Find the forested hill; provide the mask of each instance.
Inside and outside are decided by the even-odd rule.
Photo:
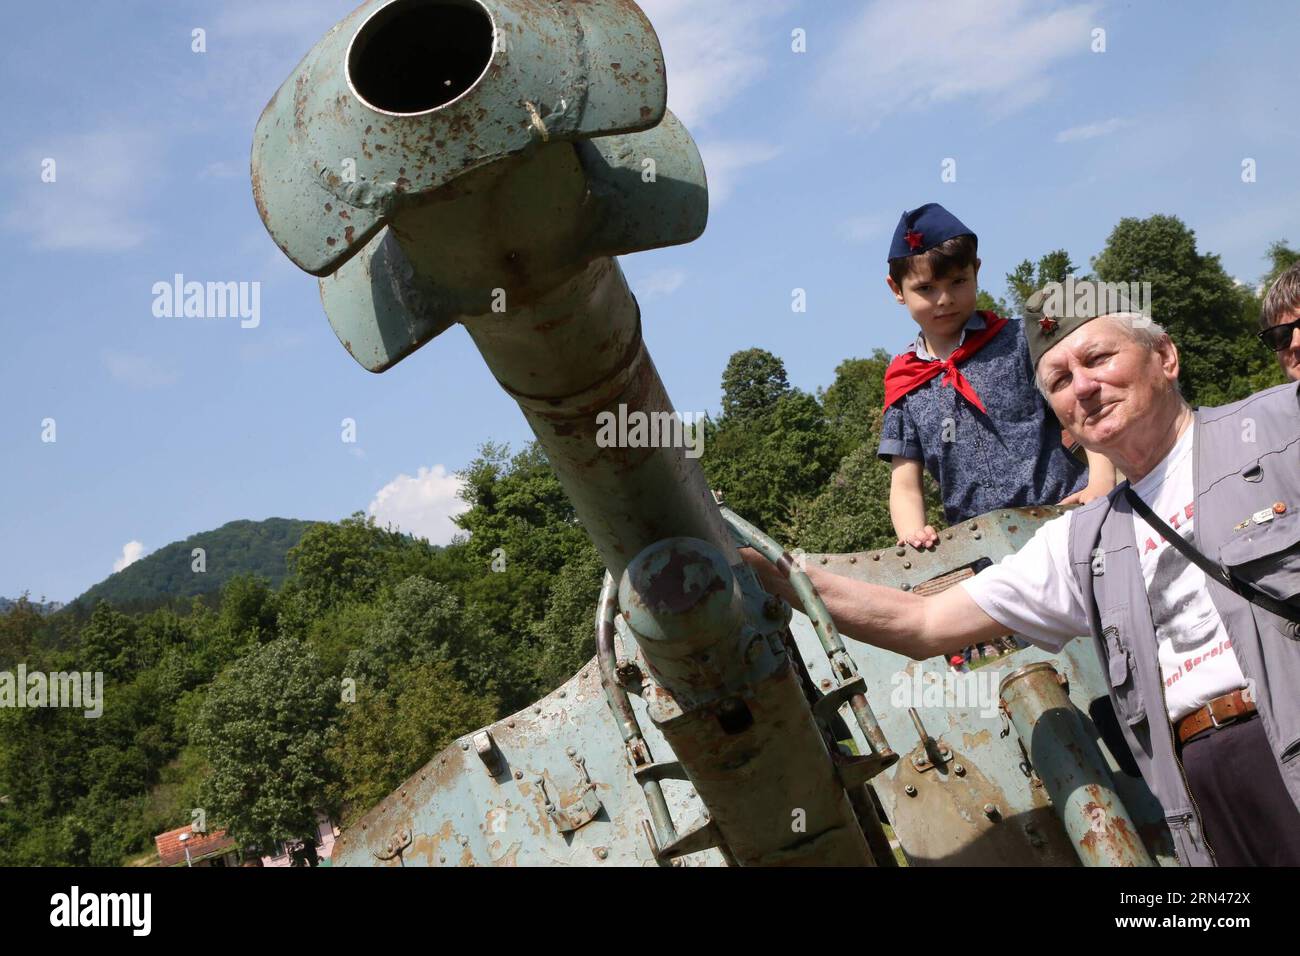
[[[164,546],[90,588],[73,602],[89,611],[101,598],[118,607],[134,607],[218,592],[235,575],[250,574],[265,578],[274,587],[278,587],[287,575],[285,555],[300,539],[312,522],[296,519],[270,518],[262,521],[236,520],[219,527]],[[194,549],[202,549],[202,571],[198,570]]]

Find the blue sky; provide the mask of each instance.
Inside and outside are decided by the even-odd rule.
[[[359,509],[436,540],[447,540],[457,470],[486,439],[522,446],[532,435],[458,326],[382,376],[362,371],[337,342],[320,308],[316,280],[294,269],[267,237],[251,200],[247,159],[258,113],[301,57],[353,2],[66,2],[11,6],[0,61],[5,124],[0,210],[5,319],[0,362],[0,595],[69,600],[129,558],[237,518],[338,518]],[[704,237],[688,246],[625,257],[622,264],[642,304],[645,340],[679,410],[717,411],[720,374],[733,351],[758,345],[784,358],[792,383],[808,390],[829,384],[839,361],[881,347],[898,352],[915,330],[883,285],[888,238],[902,209],[942,201],[980,235],[983,288],[1002,296],[1005,274],[1020,260],[1063,246],[1084,268],[1121,217],[1174,213],[1195,229],[1201,250],[1220,254],[1230,275],[1256,282],[1270,240],[1298,241],[1300,133],[1294,120],[1294,51],[1300,38],[1291,4],[938,2],[645,0],[668,59],[669,102],[700,143],[711,183],[710,221]],[[179,272],[188,280],[260,282],[260,322],[154,316],[152,287]],[[807,312],[791,312],[792,289],[806,289]],[[342,419],[356,420],[356,443],[341,441]],[[191,51],[193,29],[206,30],[206,53]],[[792,30],[806,31],[806,53],[792,51]],[[956,160],[956,182],[941,182],[941,164]],[[1245,158],[1255,160],[1256,182],[1241,181]],[[55,159],[55,182],[42,182],[43,160]],[[1105,30],[1105,52],[1093,52],[1095,29]]]

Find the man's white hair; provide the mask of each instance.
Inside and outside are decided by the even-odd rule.
[[[1138,343],[1149,353],[1154,351],[1164,338],[1169,338],[1168,333],[1162,326],[1140,313],[1134,312],[1121,312],[1099,316],[1095,321],[1110,319],[1123,331],[1129,339]],[[1035,383],[1043,399],[1048,399],[1049,395],[1036,368],[1035,370]],[[1174,386],[1181,398],[1181,390],[1176,380]]]

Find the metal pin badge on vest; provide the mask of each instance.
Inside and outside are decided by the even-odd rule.
[[[1105,569],[1105,551],[1101,548],[1094,548],[1091,553],[1091,572],[1094,577],[1099,577],[1104,575]]]
[[[1236,525],[1233,530],[1239,531],[1253,524],[1260,525],[1265,524],[1286,513],[1288,509],[1287,503],[1278,501],[1268,508],[1262,509]]]

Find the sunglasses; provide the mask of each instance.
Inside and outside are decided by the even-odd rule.
[[[1293,331],[1300,326],[1300,319],[1291,322],[1275,325],[1258,332],[1258,336],[1267,348],[1274,351],[1280,351],[1289,347],[1293,337]]]

